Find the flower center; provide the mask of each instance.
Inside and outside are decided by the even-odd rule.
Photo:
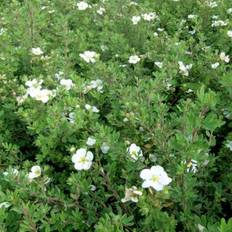
[[[79,161],[79,162],[83,164],[83,163],[87,162],[87,161],[86,157],[81,157]]]
[[[151,179],[153,182],[158,182],[160,178],[158,177],[160,176],[157,176],[153,175]]]
[[[36,175],[40,175],[40,170],[36,170],[35,173]]]

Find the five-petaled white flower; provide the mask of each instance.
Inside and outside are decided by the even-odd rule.
[[[211,64],[212,69],[215,69],[220,65],[219,62],[218,62]]]
[[[0,204],[0,208],[6,208],[10,207],[11,204],[8,202],[3,202],[1,203]]]
[[[140,147],[133,143],[134,144],[131,144],[129,148],[128,147],[127,151],[132,159],[134,160],[138,160],[140,156],[141,158],[143,155],[142,151]]]
[[[192,64],[186,65],[181,61],[178,62],[179,66],[179,71],[182,75],[187,76],[189,75],[189,71],[192,67]]]
[[[160,191],[163,190],[164,186],[168,185],[172,180],[167,174],[161,166],[157,165],[155,166],[153,166],[149,169],[145,169],[141,171],[140,176],[144,181],[142,185],[143,188],[147,188],[151,187],[155,189],[156,191]]]
[[[38,89],[34,89],[34,98],[39,101],[42,101],[43,103],[47,103],[51,95],[52,96],[53,96],[53,92],[51,90],[45,89],[40,89],[42,90]]]
[[[229,55],[226,55],[225,52],[221,52],[219,56],[221,60],[225,62],[225,63],[229,63],[230,62],[230,58]]]
[[[188,162],[185,161],[184,163],[187,163],[187,172],[191,172],[196,173],[198,168],[198,163],[197,165],[198,162],[196,160],[192,159]]]
[[[55,96],[55,91],[50,90],[46,89],[42,89],[41,85],[43,82],[43,80],[40,80],[35,79],[31,80],[30,82],[30,80],[25,83],[26,86],[28,86],[27,92],[25,96],[29,95],[31,97],[39,101],[42,101],[44,103],[48,102],[49,98]]]
[[[120,200],[124,203],[130,201],[137,203],[138,201],[139,196],[143,195],[142,194],[142,191],[138,190],[136,186],[132,186],[131,188],[126,188],[125,191],[125,197],[122,199]]]
[[[102,88],[103,90],[103,84],[102,80],[98,79],[91,81],[90,84],[86,85],[84,89],[84,93],[86,93],[93,89],[95,89],[99,92],[101,93],[103,92]]]
[[[80,57],[86,61],[88,63],[94,63],[96,62],[96,58],[99,56],[96,52],[92,51],[85,51],[85,52],[80,54]]]
[[[161,69],[163,67],[163,63],[158,61],[157,61],[153,63],[155,64],[155,65]]]
[[[155,12],[152,12],[148,13],[142,14],[143,19],[146,21],[151,21],[157,18],[158,18],[158,17]]]
[[[88,137],[87,142],[86,140],[86,144],[89,146],[93,146],[96,142],[96,139],[93,137]]]
[[[141,16],[133,16],[131,20],[134,25],[139,24],[137,23],[141,20]]]
[[[100,148],[103,154],[109,153],[108,152],[110,148],[108,144],[104,142],[101,146]]]
[[[80,170],[87,170],[91,167],[93,158],[93,153],[91,151],[87,151],[85,148],[81,148],[76,151],[76,152],[72,157],[72,161],[74,164],[75,169]]]
[[[232,37],[232,30],[229,30],[227,33],[227,34],[231,39]]]
[[[10,174],[12,175],[13,174],[15,176],[17,176],[19,173],[18,169],[14,168],[10,170]],[[4,176],[8,176],[9,172],[6,171],[4,172],[3,173]]]
[[[228,147],[231,152],[232,150],[232,141],[228,141],[226,145],[227,149]]]
[[[60,82],[61,85],[64,86],[64,87],[66,90],[70,90],[73,86],[74,85],[71,79],[61,79]]]
[[[40,166],[36,165],[35,167],[34,165],[31,169],[30,173],[28,175],[29,180],[34,180],[32,179],[37,178],[41,176],[42,171]]]
[[[81,1],[77,3],[78,10],[85,10],[90,7],[89,4],[84,1]]]
[[[136,55],[132,55],[131,57],[130,55],[128,62],[131,64],[135,64],[139,62],[140,61],[140,57]]]
[[[89,111],[91,111],[95,113],[98,113],[99,111],[99,110],[96,106],[92,106],[88,104],[85,104],[85,109]]]
[[[100,7],[97,11],[97,12],[99,15],[103,15],[105,12],[105,8],[104,7]]]
[[[33,55],[39,56],[43,54],[43,52],[41,48],[39,47],[35,48],[32,48],[31,51]]]

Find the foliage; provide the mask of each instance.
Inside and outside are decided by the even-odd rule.
[[[139,1],[119,0],[90,0],[85,3],[72,0],[1,0],[0,5],[0,188],[0,231],[45,231],[95,231],[99,232],[140,231],[148,232],[152,231],[167,232],[178,231],[223,232],[232,231],[232,157],[232,89],[232,71],[230,58],[232,51],[232,7],[228,0],[207,1],[199,0],[143,0]],[[147,188],[141,178],[142,170],[163,166],[161,178],[171,178],[160,186],[152,185],[158,180],[153,178]]]

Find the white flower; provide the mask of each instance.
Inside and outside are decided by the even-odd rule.
[[[73,86],[74,85],[71,79],[61,79],[60,82],[61,85],[65,87],[66,90],[70,90]]]
[[[28,96],[29,95],[25,94],[21,96],[17,96],[16,99],[16,100],[18,103],[19,104],[23,103],[27,98]]]
[[[134,5],[137,6],[139,4],[136,2],[132,1],[128,4],[130,5]]]
[[[198,167],[197,162],[198,161],[191,159],[187,164],[187,172],[191,172],[196,173],[197,171],[197,165]],[[186,162],[187,161],[183,162],[186,163]]]
[[[198,17],[197,15],[190,14],[189,16],[188,14],[188,19],[194,19]]]
[[[163,67],[163,63],[158,61],[157,61],[153,63],[155,64],[155,65],[161,69]]]
[[[173,179],[169,178],[167,174],[161,166],[157,165],[155,166],[153,166],[149,169],[145,169],[141,171],[140,176],[144,181],[142,185],[143,188],[147,188],[151,187],[155,189],[156,191],[160,191],[163,190],[164,186],[168,185],[172,180]]]
[[[31,169],[31,171],[28,176],[29,180],[31,180],[35,178],[37,178],[41,176],[41,171],[42,173],[41,168],[41,167],[37,165],[35,167],[34,165]]]
[[[45,89],[32,89],[34,90],[30,89],[33,91],[33,98],[34,98],[39,101],[42,101],[43,103],[47,103],[50,97],[51,95],[52,97],[53,93],[51,90]],[[31,94],[32,94],[31,90],[30,93]],[[32,98],[32,95],[31,96]]]
[[[6,29],[2,28],[0,28],[0,36],[4,34],[2,33],[5,33]]]
[[[214,20],[211,25],[212,27],[216,27],[225,26],[228,24],[228,21],[218,20]]]
[[[190,93],[195,92],[191,89],[189,89],[185,92],[188,93]]]
[[[89,186],[91,191],[96,191],[96,189],[97,189],[95,185],[91,185]]]
[[[96,106],[92,106],[88,104],[86,104],[85,107],[86,110],[91,111],[95,113],[98,113],[99,111],[99,110]]]
[[[140,156],[141,158],[143,155],[142,151],[140,147],[133,143],[134,144],[131,144],[129,148],[128,147],[127,151],[130,155],[130,157],[134,160],[138,160]]]
[[[217,63],[211,64],[212,69],[215,69],[220,65],[219,62],[215,62]]]
[[[188,76],[189,75],[189,71],[192,67],[192,64],[186,65],[181,61],[178,62],[179,66],[179,69],[181,74],[185,76]]]
[[[221,60],[225,62],[225,63],[229,63],[230,59],[229,55],[226,55],[225,52],[221,52],[219,56]]]
[[[232,30],[229,30],[227,33],[227,34],[231,39],[232,37]]]
[[[11,204],[8,202],[3,202],[1,203],[0,204],[0,208],[6,208],[10,207]]]
[[[206,228],[200,224],[198,224],[197,227],[199,231],[199,232],[203,232],[206,231]]]
[[[17,169],[13,168],[14,169],[10,170],[11,172],[10,173],[14,175],[15,176],[16,176],[20,173],[19,172]],[[9,172],[3,172],[3,175],[8,176]]]
[[[88,137],[86,144],[89,146],[93,146],[96,142],[96,139],[93,137]]]
[[[158,33],[159,32],[163,32],[164,30],[164,28],[157,28]]]
[[[155,32],[152,34],[156,37],[158,37],[158,33],[156,32]]]
[[[78,10],[87,10],[85,9],[89,8],[89,4],[83,1],[81,1],[77,3]]]
[[[33,55],[39,56],[43,54],[43,52],[40,47],[36,47],[38,48],[32,48],[31,51]]]
[[[232,150],[232,141],[228,141],[228,143],[226,145],[227,149],[228,147],[231,152]]]
[[[98,79],[96,80],[91,81],[89,85],[85,86],[84,91],[84,93],[86,93],[91,90],[93,89],[97,89],[98,92],[102,93],[103,91],[102,92],[103,87],[103,83],[102,80]]]
[[[68,121],[71,123],[75,123],[76,114],[74,112],[70,112],[68,116]]]
[[[99,110],[96,106],[92,106],[92,112],[98,113],[99,111]]]
[[[55,10],[49,10],[48,13],[51,14],[55,12]]]
[[[141,18],[140,16],[133,16],[131,20],[133,21],[131,22],[135,25],[139,23],[138,22],[142,19]]]
[[[99,15],[103,15],[105,12],[105,8],[101,7],[97,10],[97,12]]]
[[[152,13],[148,13],[142,14],[143,19],[147,21],[151,21],[155,19],[155,18],[159,18],[158,17],[155,12],[150,12]]]
[[[142,194],[142,191],[139,191],[136,186],[132,186],[131,188],[126,188],[125,191],[125,197],[122,199],[120,200],[124,203],[130,201],[137,203],[138,201],[139,196],[143,195]]]
[[[135,64],[139,62],[140,61],[140,57],[136,55],[132,55],[131,57],[130,55],[128,62],[132,64]]]
[[[214,8],[218,6],[217,2],[215,1],[208,1],[207,4],[210,8]]]
[[[99,56],[96,52],[92,51],[85,51],[85,52],[80,54],[80,57],[86,61],[88,63],[94,63],[96,62],[96,58]]]
[[[93,158],[93,153],[91,151],[87,151],[85,148],[81,148],[76,151],[76,152],[72,157],[72,161],[74,164],[75,169],[80,170],[87,170],[91,167]]]
[[[56,92],[46,89],[41,89],[41,85],[43,81],[41,80],[33,79],[32,81],[28,81],[24,84],[28,87],[26,95],[28,95],[33,98],[44,103],[46,103],[52,95],[53,97],[55,93]]]
[[[85,104],[85,109],[89,111],[92,109],[92,106],[88,104]]]
[[[59,72],[55,74],[55,78],[58,80],[60,80],[64,74],[64,72],[60,71]]]
[[[41,84],[43,83],[43,80],[40,80],[34,79],[32,80],[28,80],[25,84],[26,86],[36,88],[41,88]]]
[[[194,30],[190,31],[189,30],[189,34],[193,35],[197,32]]]
[[[100,148],[103,153],[104,154],[108,153],[108,152],[110,148],[108,144],[104,142],[101,146]]]
[[[232,8],[228,8],[230,9],[227,9],[227,13],[230,14],[232,13]]]

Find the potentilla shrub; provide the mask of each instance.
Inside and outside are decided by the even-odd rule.
[[[20,232],[33,231],[78,231],[119,232],[124,231],[163,232],[176,231],[223,232],[232,231],[232,157],[232,70],[231,66],[232,46],[232,6],[229,0],[209,0],[205,1],[185,0],[151,0],[138,1],[120,0],[82,1],[70,0],[62,1],[34,0],[30,1],[2,0],[0,4],[0,194],[0,231]]]

